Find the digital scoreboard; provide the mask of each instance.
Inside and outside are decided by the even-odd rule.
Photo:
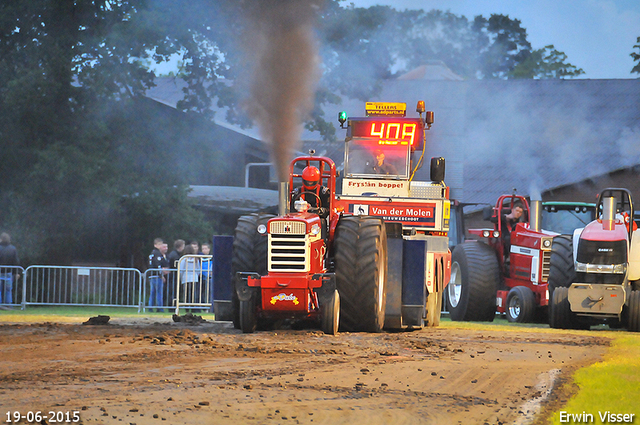
[[[348,136],[359,139],[358,144],[372,147],[410,146],[412,150],[422,150],[424,145],[424,121],[420,118],[382,117],[367,117],[363,118],[350,118],[349,132]]]

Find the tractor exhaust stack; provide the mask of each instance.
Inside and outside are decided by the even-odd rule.
[[[542,205],[542,201],[538,200],[531,200],[530,211],[531,216],[530,219],[530,231],[540,232],[541,223]]]
[[[604,230],[613,230],[615,226],[615,218],[616,212],[617,202],[615,197],[608,197],[603,199],[603,203],[602,222]]]
[[[279,182],[278,191],[279,207],[278,212],[279,216],[284,216],[289,212],[288,203],[288,196],[289,192],[288,187],[288,182],[284,181]]]

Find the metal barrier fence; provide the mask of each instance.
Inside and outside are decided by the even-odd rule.
[[[165,309],[170,309],[174,307],[176,303],[175,293],[176,276],[178,269],[172,268],[159,270],[157,269],[149,269],[144,272],[143,277],[141,311],[156,309],[156,311],[165,311]]]
[[[144,303],[143,293],[142,276],[139,270],[131,268],[48,266],[34,265],[25,269],[22,290],[21,304],[23,310],[28,305],[55,305],[78,306],[123,307],[136,307],[140,311]]]
[[[18,282],[21,276],[24,276],[24,268],[17,266],[0,266],[0,305],[9,306],[17,304],[20,304],[21,299],[18,295]]]
[[[175,314],[179,315],[180,308],[203,309],[210,309],[212,305],[212,290],[213,282],[212,255],[186,255],[180,258],[178,265],[177,276],[175,290],[176,296],[176,303]]]

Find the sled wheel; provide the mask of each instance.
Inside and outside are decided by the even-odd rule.
[[[325,334],[334,335],[338,333],[340,317],[340,297],[338,292],[336,289],[327,299],[323,306],[322,320],[321,324],[322,326],[322,330]]]
[[[250,296],[248,300],[239,300],[239,320],[240,328],[243,333],[253,333],[256,329],[257,325],[256,302],[256,295],[255,293]]]
[[[437,290],[427,295],[427,307],[425,325],[428,327],[436,327],[440,325],[440,322],[442,307],[444,291],[440,290]],[[437,280],[434,284],[434,288],[442,288],[444,285],[444,272],[442,268],[442,264],[438,263],[436,266],[436,272]]]

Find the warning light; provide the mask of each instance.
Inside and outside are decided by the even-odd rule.
[[[347,119],[347,115],[346,111],[340,111],[338,115],[338,120],[341,126],[342,128]]]

